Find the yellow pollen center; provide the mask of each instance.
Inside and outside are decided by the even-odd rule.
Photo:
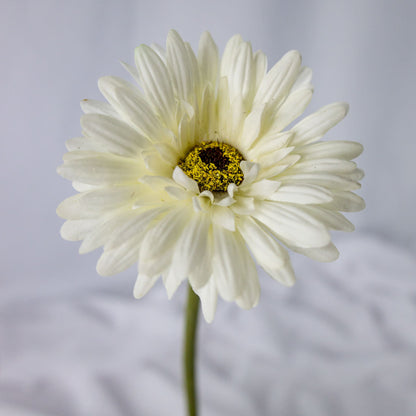
[[[237,185],[241,184],[244,178],[243,172],[240,167],[240,163],[244,158],[237,149],[225,143],[215,142],[203,142],[191,149],[184,159],[180,160],[178,165],[187,175],[198,183],[201,192],[205,190],[216,192],[226,192],[229,184],[233,183]]]

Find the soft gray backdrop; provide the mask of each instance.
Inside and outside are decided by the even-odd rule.
[[[267,334],[280,331],[281,322],[261,330],[265,317],[277,312],[263,306],[248,314],[222,303],[213,325],[201,330],[207,344],[217,348],[218,354],[201,353],[205,360],[206,414],[316,415],[321,414],[370,415],[415,414],[416,405],[411,396],[416,380],[414,339],[406,336],[416,329],[416,290],[414,254],[416,249],[415,111],[416,75],[415,27],[416,5],[415,1],[283,1],[261,0],[219,1],[90,1],[1,0],[0,27],[1,144],[0,159],[1,184],[0,405],[0,415],[148,415],[181,414],[181,408],[171,413],[171,404],[181,406],[180,394],[167,385],[177,385],[180,375],[178,364],[169,366],[160,345],[167,343],[173,361],[178,359],[183,291],[171,302],[167,301],[160,286],[146,300],[134,301],[131,294],[135,272],[134,268],[111,280],[98,277],[94,269],[98,253],[82,257],[77,254],[78,244],[61,241],[58,231],[62,222],[55,214],[56,204],[73,193],[71,186],[54,172],[64,152],[64,140],[80,135],[78,102],[84,98],[100,98],[96,82],[101,75],[125,75],[118,60],[133,63],[134,47],[141,43],[163,43],[169,29],[174,28],[195,47],[201,32],[209,29],[221,50],[229,37],[237,32],[267,54],[271,65],[290,48],[301,50],[304,64],[313,68],[315,91],[308,113],[332,101],[348,101],[351,106],[349,117],[329,133],[328,138],[359,140],[366,148],[358,163],[366,172],[361,195],[367,200],[367,210],[349,217],[357,226],[357,233],[335,238],[344,256],[334,265],[317,265],[295,256],[294,261],[300,283],[289,293],[272,284],[272,304],[281,299],[279,314],[289,314],[289,310],[307,310],[309,292],[315,306],[330,298],[324,317],[339,311],[337,290],[319,297],[319,280],[326,272],[344,285],[344,293],[377,289],[397,296],[392,304],[377,303],[378,313],[367,307],[340,312],[340,320],[354,328],[367,312],[371,323],[361,336],[350,332],[345,342],[354,346],[353,352],[342,353],[336,348],[341,367],[355,354],[357,370],[339,388],[335,400],[331,378],[338,368],[326,367],[334,357],[324,353],[321,367],[311,368],[307,354],[294,354],[296,364],[287,365],[285,338],[296,352],[308,344],[300,335],[316,324],[294,319],[300,334],[292,332],[267,344]],[[388,327],[383,314],[393,319],[403,339],[396,334],[380,351],[371,376],[360,374],[359,360],[371,355],[374,338],[367,333]],[[237,330],[257,338],[248,351],[253,367],[240,366],[245,354],[232,352],[241,342],[230,336]],[[403,385],[401,392],[391,386],[371,390],[378,371],[397,374]],[[303,377],[316,380],[305,399],[286,402]],[[266,406],[258,386],[271,382],[277,383]],[[169,395],[164,408],[160,401],[141,408],[135,400]],[[368,388],[364,400],[353,386],[358,376]],[[316,329],[324,350],[337,335],[323,334]],[[227,376],[238,387],[223,398]],[[300,374],[298,382],[292,375],[291,390],[279,374]],[[154,355],[156,366],[133,367]],[[94,377],[111,359],[121,363]],[[255,374],[256,384],[244,384],[256,368],[265,369]],[[266,374],[271,362],[276,364],[275,378]],[[136,351],[139,358],[124,362],[123,357]],[[381,400],[390,394],[392,409]],[[229,345],[229,359],[221,365]],[[158,382],[153,381],[158,373],[165,374]],[[263,358],[263,368],[253,365]],[[125,350],[127,343],[138,347]]]

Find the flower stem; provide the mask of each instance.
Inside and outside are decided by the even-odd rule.
[[[190,285],[188,288],[188,297],[186,311],[186,315],[185,334],[183,355],[184,373],[184,382],[187,399],[188,411],[188,416],[197,416],[197,400],[195,376],[195,341],[197,328],[199,307],[199,297],[194,292]]]

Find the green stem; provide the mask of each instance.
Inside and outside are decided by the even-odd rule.
[[[190,285],[188,288],[188,296],[186,312],[185,334],[183,355],[184,373],[184,381],[188,407],[188,416],[197,416],[197,400],[195,376],[195,341],[197,328],[199,307],[199,297],[194,292]]]

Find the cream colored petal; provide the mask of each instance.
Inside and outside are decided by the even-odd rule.
[[[275,108],[277,108],[286,97],[297,77],[299,70],[301,61],[301,57],[298,51],[289,51],[277,62],[264,78],[254,98],[253,107],[254,108],[260,105],[268,104]]]
[[[124,206],[127,206],[133,203],[140,195],[144,188],[142,185],[134,185],[130,186],[112,187],[98,189],[75,195],[64,200],[57,208],[57,213],[61,218],[76,219],[92,218]]]
[[[60,234],[63,239],[71,241],[76,241],[83,240],[90,231],[95,228],[98,222],[99,224],[99,220],[95,218],[87,219],[69,220],[65,222],[62,226],[60,230]]]
[[[242,248],[243,244],[238,233],[229,231],[221,227],[215,226],[213,229],[213,245],[214,249],[213,268],[213,274],[215,278],[217,290],[223,299],[230,301],[234,301],[243,291],[245,285],[244,278],[245,271],[241,257],[246,252],[242,252]]]
[[[199,194],[199,189],[197,184],[196,181],[187,176],[179,166],[177,166],[174,170],[172,176],[173,180],[179,185],[183,187],[187,190],[194,193],[195,194]]]
[[[113,249],[104,251],[97,263],[97,273],[103,276],[108,276],[116,274],[128,268],[138,261],[140,242],[137,237],[127,241]]]
[[[175,117],[176,101],[171,80],[166,65],[154,50],[144,44],[135,49],[135,60],[140,78],[141,84],[147,96],[152,103],[160,117],[164,120],[166,125],[171,128],[175,125]]]
[[[159,141],[163,141],[170,142],[172,135],[155,115],[153,111],[144,98],[137,94],[134,94],[122,89],[116,88],[114,92],[115,99],[117,100],[120,110],[127,121],[130,123],[152,142]]]
[[[166,45],[167,61],[167,65],[174,88],[175,88],[176,94],[179,98],[192,103],[192,96],[194,92],[195,84],[197,75],[194,71],[194,64],[192,58],[189,54],[189,51],[182,39],[176,31],[171,30],[168,35]]]
[[[152,275],[156,272],[150,265],[151,270],[148,269],[147,264],[161,263],[162,257],[166,256],[168,250],[174,247],[177,243],[178,236],[182,233],[187,222],[187,214],[188,210],[181,208],[173,208],[162,217],[155,224],[151,225],[143,240],[140,255],[140,263],[143,268],[146,264],[146,270],[142,270],[147,274]]]
[[[349,107],[347,103],[338,102],[336,103],[330,104],[323,107],[319,110],[311,115],[305,118],[293,127],[291,130],[294,134],[291,144],[298,146],[307,144],[319,140],[326,132],[337,124],[346,116]]]
[[[255,77],[255,91],[257,91],[267,72],[267,58],[265,54],[261,51],[257,51],[254,55]]]
[[[198,55],[198,59],[199,67],[201,75],[201,80],[208,82],[213,86],[215,86],[217,80],[219,68],[219,61],[218,48],[211,36],[209,32],[204,32],[201,36],[199,43]]]
[[[327,227],[334,230],[350,232],[354,231],[354,225],[344,217],[341,213],[328,209],[322,207],[314,206],[305,206],[304,208],[306,212],[321,222]]]
[[[135,283],[133,293],[135,298],[139,299],[146,295],[155,284],[159,278],[159,276],[154,276],[150,277],[143,274],[139,272],[138,276]]]
[[[230,91],[230,97],[232,101],[237,95],[242,97],[243,102],[250,102],[251,107],[251,101],[254,95],[255,68],[254,65],[251,44],[247,42],[242,42],[237,49],[234,61],[232,63],[231,69],[228,76]]]
[[[301,248],[320,247],[327,245],[331,239],[327,228],[304,210],[300,208],[287,204],[274,202],[264,202],[258,203],[256,211],[253,215],[254,217],[273,231],[279,238]]]
[[[80,102],[82,111],[86,114],[100,114],[110,116],[116,118],[120,118],[119,114],[115,110],[110,104],[103,102],[95,100],[89,99],[85,99]]]
[[[95,141],[97,141],[102,148],[111,153],[129,157],[134,157],[140,154],[141,150],[149,146],[149,141],[137,131],[133,129],[125,123],[112,117],[103,115],[93,114],[86,114],[81,119],[81,124],[83,131],[83,135],[91,137]]]
[[[320,172],[318,173],[300,173],[283,175],[279,176],[279,180],[283,183],[299,185],[315,185],[325,187],[329,189],[340,190],[346,190],[348,191],[353,190],[360,189],[361,185],[357,182],[335,174],[329,173]]]
[[[103,246],[116,235],[118,234],[120,229],[124,228],[125,223],[132,219],[133,215],[131,211],[126,211],[122,212],[115,212],[110,216],[103,219],[97,225],[84,239],[79,249],[79,254],[85,254],[94,250],[101,246]]]
[[[110,250],[137,236],[141,240],[148,229],[151,225],[152,221],[163,215],[169,208],[169,206],[163,205],[133,211],[130,213],[128,219],[118,226],[117,231],[109,237],[105,245],[106,249]]]
[[[320,159],[305,160],[301,160],[297,163],[290,169],[290,173],[311,173],[318,172],[331,173],[341,175],[352,172],[356,169],[356,164],[353,162],[345,160],[330,158],[318,158]]]
[[[359,196],[351,192],[343,191],[333,192],[333,201],[328,203],[323,206],[337,211],[350,212],[362,211],[365,207],[365,201]]]
[[[77,181],[92,185],[112,185],[125,184],[137,182],[138,178],[144,174],[143,165],[139,161],[110,154],[98,153],[94,155],[87,155],[84,157],[76,158],[67,161],[56,170],[63,177],[72,181]],[[75,157],[74,151],[67,155]]]
[[[240,35],[238,34],[232,37],[227,43],[221,60],[220,73],[221,77],[227,77],[230,75],[232,67],[236,58],[238,51],[239,47],[243,41]]]
[[[363,150],[363,146],[359,143],[351,141],[324,141],[310,144],[303,147],[297,148],[297,152],[302,156],[303,160],[319,159],[324,158],[335,158],[345,160],[350,160],[354,159],[360,155]]]
[[[302,248],[291,246],[289,247],[294,251],[308,257],[316,261],[323,262],[332,262],[338,259],[339,256],[339,252],[333,243],[329,243],[329,244],[323,247],[315,248]]]
[[[305,66],[300,68],[297,78],[295,82],[292,87],[291,92],[298,91],[296,90],[303,89],[313,89],[311,81],[312,79],[312,72],[311,68]]]
[[[120,61],[121,64],[125,70],[129,73],[136,83],[140,85],[140,78],[137,69],[126,62]]]
[[[290,93],[286,99],[282,104],[275,115],[274,120],[270,129],[275,132],[279,132],[281,131],[296,119],[301,116],[310,102],[313,94],[313,89],[299,89],[295,91]]]
[[[212,222],[219,226],[230,231],[234,231],[235,229],[235,219],[233,211],[227,207],[215,206],[212,209]]]
[[[241,185],[242,186],[244,186],[253,183],[256,179],[258,175],[260,167],[258,163],[251,162],[247,161],[243,161],[240,163],[240,167],[243,172],[244,175],[244,179]]]
[[[259,199],[267,199],[273,194],[274,194],[279,187],[280,183],[276,181],[272,181],[267,179],[262,179],[244,187],[241,187],[241,191],[243,191],[245,196],[252,197]]]
[[[193,287],[199,288],[205,285],[212,272],[211,270],[212,264],[210,226],[210,220],[207,214],[195,213],[191,213],[188,215],[185,214],[188,218],[181,234],[176,234],[176,240],[172,260],[172,268],[178,276],[188,277],[192,271],[192,278],[191,283]]]
[[[199,289],[194,289],[200,298],[203,315],[205,319],[208,323],[212,322],[214,318],[217,304],[218,294],[215,284],[215,280],[212,276],[208,281],[208,282],[205,286]]]
[[[244,286],[242,292],[236,299],[236,303],[242,308],[247,310],[255,307],[258,303],[260,296],[260,286],[256,266],[252,258],[245,245],[241,245],[241,258],[245,272]]]
[[[283,284],[289,286],[293,285],[295,279],[289,274],[280,272],[290,261],[288,253],[270,234],[266,232],[250,217],[241,217],[241,221],[238,222],[238,229],[245,240],[258,263],[269,275]],[[290,280],[281,280],[283,277],[290,277]]]
[[[299,204],[319,204],[331,202],[333,198],[332,193],[324,188],[318,186],[310,185],[282,185],[269,199],[273,201],[284,202]]]
[[[81,137],[77,137],[69,139],[65,142],[66,149],[70,152],[82,151],[102,153],[106,152],[106,150],[102,144],[89,138]]]

